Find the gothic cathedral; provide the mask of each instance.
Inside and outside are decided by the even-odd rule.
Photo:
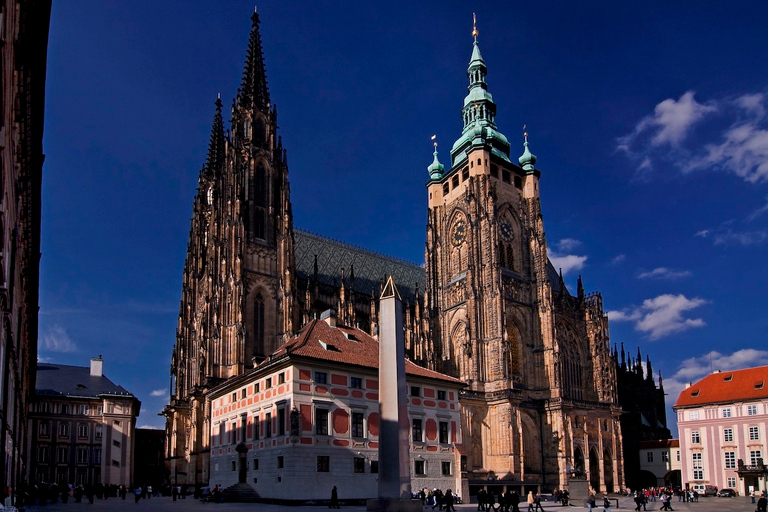
[[[415,363],[461,378],[468,385],[462,395],[462,476],[468,488],[512,482],[544,489],[567,488],[573,479],[586,480],[594,490],[613,491],[625,486],[615,356],[609,348],[608,323],[599,294],[585,295],[580,277],[576,296],[572,296],[548,259],[539,198],[539,171],[526,139],[517,165],[510,160],[510,144],[495,124],[496,107],[485,81],[487,70],[475,36],[468,72],[469,88],[462,111],[464,129],[452,149],[450,169],[439,163],[437,151],[429,168],[425,270],[419,266],[293,229],[286,153],[277,132],[277,110],[270,102],[259,31],[259,16],[254,14],[243,79],[231,111],[231,129],[225,132],[221,99],[217,100],[207,160],[200,172],[184,272],[181,305],[171,365],[171,398],[164,410],[172,482],[206,485],[210,474],[210,407],[207,390],[256,366],[324,308],[338,309],[340,322],[361,327],[376,336],[377,301],[384,278],[393,275],[404,297],[406,353]]]
[[[516,164],[510,160],[510,144],[495,124],[496,107],[485,81],[487,69],[479,48],[476,35],[468,70],[469,85],[462,112],[464,129],[452,149],[450,170],[439,162],[436,150],[427,186],[429,207],[425,258],[431,340],[429,366],[460,378],[468,384],[461,400],[467,477],[470,484],[509,479],[524,482],[537,482],[545,488],[567,488],[570,478],[588,477],[593,490],[614,490],[623,487],[620,417],[616,385],[616,373],[608,338],[608,323],[599,294],[585,295],[579,278],[577,297],[571,296],[549,261],[540,205],[538,170],[526,136],[523,153]]]
[[[293,233],[286,153],[277,134],[277,113],[270,101],[264,69],[258,14],[254,12],[253,22],[241,87],[233,104],[231,133],[224,134],[221,99],[217,100],[207,160],[200,174],[183,277],[181,308],[171,366],[171,401],[164,411],[167,421],[168,456],[174,481],[197,483],[207,481],[209,453],[209,406],[206,400],[206,389],[242,373],[276,349],[294,328],[293,292],[294,274]]]

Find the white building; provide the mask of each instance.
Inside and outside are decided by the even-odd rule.
[[[640,459],[640,467],[642,472],[646,472],[652,474],[656,481],[655,487],[677,487],[681,485],[681,469],[682,465],[679,439],[664,440],[639,441]]]
[[[329,499],[332,486],[337,486],[340,499],[364,499],[377,497],[379,411],[378,396],[378,341],[359,329],[337,325],[334,317],[309,322],[297,335],[251,371],[227,381],[209,392],[210,408],[211,465],[210,486],[219,484],[226,488],[238,483],[247,483],[263,497],[282,500]],[[457,445],[461,444],[459,393],[464,384],[459,380],[415,365],[407,361],[406,368],[410,430],[411,482],[414,493],[422,487],[461,490],[461,458]]]
[[[30,480],[34,483],[131,485],[133,474],[134,436],[136,419],[140,411],[140,401],[132,394],[103,375],[102,370],[103,361],[100,357],[91,359],[90,367],[37,363],[36,392],[29,411],[29,456]]]
[[[768,424],[768,366],[725,372],[716,371],[694,384],[689,383],[673,407],[677,414],[682,462],[682,481],[700,491],[707,485],[723,488],[732,488],[742,495],[748,494],[751,490],[765,491],[768,471],[763,458],[766,451],[766,436]]]

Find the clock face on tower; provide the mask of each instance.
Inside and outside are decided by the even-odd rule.
[[[510,223],[507,219],[503,219],[499,225],[500,234],[503,240],[507,242],[511,241],[514,236],[512,227]]]
[[[465,221],[461,220],[456,222],[453,228],[451,236],[451,240],[454,246],[458,246],[462,244],[466,238],[466,226]]]

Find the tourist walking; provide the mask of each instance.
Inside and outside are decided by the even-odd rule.
[[[331,500],[329,506],[329,508],[338,509],[340,509],[338,498],[337,486],[333,486],[331,494]]]
[[[454,505],[454,498],[453,494],[452,489],[447,489],[447,490],[443,498],[444,510],[448,512],[456,512]]]
[[[608,499],[607,495],[604,495],[603,504],[603,512],[611,512],[611,506],[609,498]]]

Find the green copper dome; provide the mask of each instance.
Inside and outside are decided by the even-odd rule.
[[[434,181],[440,180],[445,170],[444,165],[439,162],[437,149],[436,148],[433,154],[434,156],[433,162],[428,166],[428,171],[430,175],[430,179]]]
[[[529,146],[526,133],[525,137],[524,148],[524,153],[519,157],[518,161],[521,167],[525,170],[529,171],[534,169],[537,158],[534,154],[530,153]]]

